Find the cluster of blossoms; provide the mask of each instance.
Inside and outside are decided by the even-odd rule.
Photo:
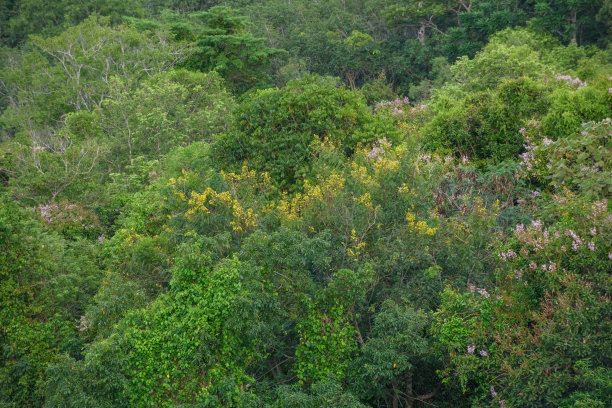
[[[474,354],[476,347],[475,345],[472,345],[467,347],[467,353],[470,354]],[[482,357],[487,357],[488,355],[488,353],[484,350],[480,350],[479,353]]]
[[[535,252],[538,252],[553,241],[553,238],[548,230],[544,228],[542,222],[539,220],[533,220],[531,226],[527,228],[522,224],[517,225],[514,232],[519,241],[524,244],[528,244],[532,246]],[[554,239],[558,239],[561,235],[554,232]]]
[[[373,143],[372,150],[368,152],[367,156],[368,160],[374,160],[372,159],[381,160],[382,156],[385,152],[385,148],[389,148],[393,145],[385,137]]]
[[[485,298],[489,298],[490,296],[490,294],[483,288],[477,288],[477,287],[473,285],[469,285],[468,290],[469,288],[470,293],[472,293],[476,292],[483,296]]]
[[[572,78],[571,76],[567,75],[563,75],[559,74],[558,76],[557,74],[557,81],[565,81],[574,86],[577,86],[577,89],[579,89],[586,86],[587,85],[586,81],[582,81],[578,78]]]
[[[570,229],[571,230],[566,231],[566,236],[571,236],[573,240],[572,245],[572,250],[577,251],[583,244],[583,243],[580,237]]]
[[[550,262],[549,265],[543,264],[540,266],[543,271],[553,272],[557,270],[557,266],[555,262]],[[530,269],[534,271],[538,269],[538,265],[534,262],[530,260],[529,267]],[[522,276],[522,271],[519,272],[521,272],[520,276]]]
[[[384,101],[378,102],[375,106],[375,110],[378,110],[387,107],[391,107],[398,108],[410,104],[409,98],[408,97],[404,97],[403,99],[398,98],[392,101]]]
[[[579,249],[585,245],[585,243],[575,232],[570,229],[570,230],[566,231],[565,235],[571,237],[572,237],[572,248],[574,251],[578,251]],[[586,242],[586,246],[590,251],[594,252],[596,249],[594,242],[590,241],[591,242]],[[592,235],[596,235],[596,229],[595,227],[590,231]]]
[[[398,98],[394,100],[390,101],[384,101],[378,102],[375,106],[375,110],[377,111],[384,108],[393,108],[391,112],[394,116],[403,114],[407,112],[414,114],[424,112],[426,109],[426,105],[422,104],[419,104],[413,107],[410,107],[410,101],[408,97]]]
[[[592,211],[593,209],[592,216],[595,218],[599,217],[599,216],[604,214],[608,211],[607,210],[608,199],[604,199],[600,201],[595,201],[593,204]]]
[[[525,142],[523,145],[526,151],[519,155],[521,167],[526,169],[528,171],[532,171],[534,166],[536,162],[535,153],[537,146],[528,135],[528,128],[536,128],[538,123],[534,120],[529,120],[527,123],[527,128],[524,127],[519,130],[519,132],[522,136]],[[553,142],[546,138],[548,144]]]
[[[419,161],[423,161],[429,163],[431,160],[431,154],[419,154],[418,157]]]
[[[424,104],[419,104],[412,108],[411,107],[410,113],[413,114],[423,112],[426,110],[426,105]]]
[[[510,249],[506,252],[501,252],[499,255],[500,259],[504,262],[505,262],[510,259],[514,259],[518,256],[517,255],[513,250]]]
[[[493,385],[490,387],[491,395],[494,398],[496,398],[498,394],[497,393],[495,390],[494,386]],[[501,408],[505,408],[507,407],[506,402],[505,400],[501,400],[500,398],[499,403]]]
[[[528,171],[532,171],[534,166],[536,162],[535,154],[534,153],[537,147],[532,141],[530,137],[526,136],[524,128],[519,131],[523,134],[526,144],[523,145],[526,151],[519,155],[520,161],[520,166]]]
[[[584,166],[580,168],[581,173],[582,172],[586,172],[597,173],[600,171],[598,167],[596,166]]]
[[[567,229],[559,231],[551,231],[543,227],[541,220],[535,220],[527,227],[523,224],[518,224],[514,231],[514,235],[523,246],[519,252],[524,259],[529,255],[530,251],[537,253],[543,250],[554,242],[558,242],[566,237],[571,239],[571,249],[576,252],[584,248],[594,253],[597,249],[594,241],[589,241],[571,229]],[[561,265],[557,262],[547,261],[539,266],[535,261],[530,261],[528,267],[530,271],[542,270],[546,272],[555,272]],[[605,200],[596,202],[593,206],[593,217],[597,217],[606,211],[607,203]],[[503,262],[507,262],[518,257],[513,250],[499,253],[499,257]],[[589,231],[589,234],[594,237],[600,233],[597,227],[593,226]],[[515,278],[520,281],[523,276],[523,270],[515,271]],[[563,252],[567,252],[568,248],[564,245],[559,245],[558,251]]]
[[[426,105],[420,104],[412,108],[408,111],[411,115],[417,113],[424,112],[426,108]],[[405,113],[405,111],[401,109],[397,108],[394,108],[391,113],[395,116],[400,115]]]
[[[433,155],[429,153],[419,153],[417,157],[418,161],[423,162],[429,164],[431,163],[448,165],[452,163],[453,163],[453,157],[450,156],[440,157],[436,155]]]

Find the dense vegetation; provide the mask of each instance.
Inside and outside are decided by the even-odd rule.
[[[14,0],[0,6],[0,407],[184,407],[556,407],[601,408],[612,406],[612,216],[608,202],[612,194],[612,0],[427,1],[381,0],[104,0]]]

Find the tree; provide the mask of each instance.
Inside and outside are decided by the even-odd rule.
[[[46,36],[59,34],[63,30],[69,27],[80,23],[92,14],[109,17],[112,24],[119,24],[123,16],[138,16],[144,13],[141,0],[107,0],[103,1],[91,0],[58,0],[51,3],[37,0],[28,0],[14,1],[4,1],[0,11],[2,26],[0,33],[0,44],[14,47],[22,44],[27,41],[29,35],[41,35]]]
[[[98,124],[110,139],[110,155],[105,157],[116,171],[122,171],[127,164],[133,165],[135,156],[143,156],[148,159],[159,159],[176,146],[184,146],[197,141],[213,142],[215,135],[228,129],[234,104],[232,96],[225,90],[223,81],[216,72],[202,73],[183,70],[171,70],[142,82],[134,92],[119,78],[115,79],[108,98],[99,110]]]
[[[142,78],[165,71],[186,58],[189,52],[188,47],[168,42],[165,33],[139,33],[123,26],[115,28],[110,27],[107,19],[92,17],[54,37],[33,36],[31,41],[36,50],[9,56],[8,64],[1,69],[3,79],[0,83],[0,90],[9,104],[0,117],[2,137],[10,142],[4,147],[12,157],[1,170],[12,178],[15,186],[25,181],[24,195],[37,203],[46,200],[54,200],[71,185],[79,181],[86,181],[95,168],[102,150],[99,129],[89,113],[100,107],[110,94],[113,77],[120,76],[125,87],[132,90]],[[38,190],[34,195],[27,191],[32,187]],[[32,174],[38,175],[33,180],[29,180]],[[46,188],[48,195],[40,195]],[[78,126],[69,125],[78,122]]]
[[[312,143],[317,138],[340,144],[349,156],[359,143],[365,143],[386,137],[393,141],[396,134],[383,120],[375,116],[369,111],[361,94],[338,85],[337,79],[314,76],[306,76],[301,79],[289,82],[286,87],[259,91],[242,103],[236,113],[235,126],[217,144],[216,150],[225,163],[245,160],[254,168],[267,172],[280,187],[291,188],[295,184],[299,185],[309,173],[310,162],[313,152]]]
[[[560,1],[538,0],[535,5],[534,19],[531,22],[535,28],[543,28],[559,38],[566,43],[572,41],[576,41],[579,45],[586,41],[597,41],[599,34],[602,32],[595,18],[603,3],[605,3],[601,0],[564,0]]]

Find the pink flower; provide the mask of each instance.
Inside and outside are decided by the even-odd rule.
[[[489,298],[490,296],[490,294],[485,290],[487,289],[482,288],[478,288],[477,290],[479,294],[483,295],[485,298]]]
[[[470,346],[468,346],[467,351],[469,354],[473,354],[476,348],[476,346],[474,345]]]

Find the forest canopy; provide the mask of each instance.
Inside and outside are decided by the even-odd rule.
[[[612,0],[426,1],[397,0],[130,0],[62,1],[16,0],[0,4],[0,408],[141,408],[542,407],[604,408],[612,405],[612,212]]]

